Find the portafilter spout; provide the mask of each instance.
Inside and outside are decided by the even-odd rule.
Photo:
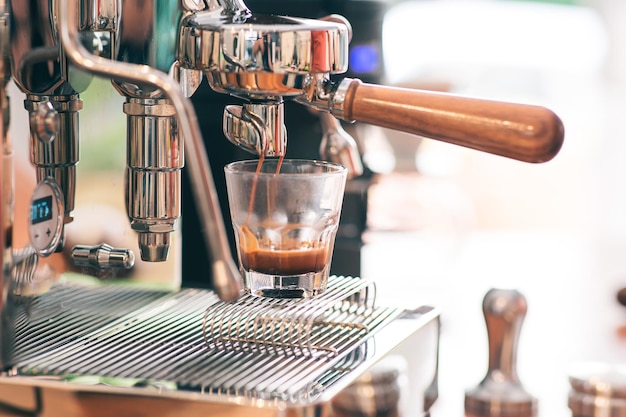
[[[76,18],[78,10],[77,0],[60,0],[59,15],[59,33],[66,55],[77,67],[94,74],[116,80],[126,80],[132,83],[147,84],[159,89],[170,99],[176,111],[176,115],[183,134],[185,145],[188,150],[188,167],[195,199],[203,226],[204,235],[210,251],[209,255],[213,262],[213,288],[222,300],[229,301],[238,298],[241,292],[241,278],[231,254],[208,159],[193,106],[185,97],[179,85],[168,75],[149,66],[133,64],[110,60],[92,55],[82,46],[77,35],[77,25]]]

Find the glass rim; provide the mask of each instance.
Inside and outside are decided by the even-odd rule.
[[[224,168],[225,173],[240,175],[255,175],[261,177],[282,176],[280,177],[299,176],[338,175],[347,174],[347,168],[340,164],[323,160],[291,158],[282,160],[282,164],[286,164],[295,163],[304,165],[325,167],[326,168],[332,168],[325,172],[315,172],[311,173],[299,172],[281,172],[277,174],[276,172],[256,172],[256,170],[244,171],[236,169],[237,166],[253,166],[256,168],[260,159],[242,160],[234,161],[227,164]],[[274,158],[270,159],[266,159],[263,163],[268,162],[277,163],[279,159]]]

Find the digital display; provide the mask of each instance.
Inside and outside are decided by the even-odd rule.
[[[53,214],[52,199],[52,195],[50,195],[34,200],[31,205],[31,224],[36,224],[52,219]]]

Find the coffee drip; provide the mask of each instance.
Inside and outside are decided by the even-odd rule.
[[[279,247],[260,248],[257,237],[245,225],[239,234],[240,260],[243,268],[270,275],[295,275],[322,271],[326,265],[330,251],[328,246],[320,242],[300,242],[293,240],[281,240]],[[288,228],[292,230],[298,229],[299,225],[293,225]],[[289,234],[288,230],[285,234]]]
[[[303,227],[297,224],[287,226],[279,242],[273,242],[269,245],[259,245],[259,239],[264,239],[255,235],[250,228],[250,221],[253,211],[258,183],[258,176],[261,172],[265,157],[261,153],[256,170],[256,177],[253,181],[252,185],[246,225],[242,226],[237,237],[238,241],[240,262],[243,269],[247,271],[253,271],[270,275],[295,275],[321,272],[327,264],[331,248],[322,242],[305,242],[288,238],[291,233]],[[278,158],[275,174],[279,175],[284,158],[283,154]],[[276,195],[278,189],[268,190],[272,195]],[[273,201],[270,197],[268,205]],[[271,208],[267,212],[272,212]]]

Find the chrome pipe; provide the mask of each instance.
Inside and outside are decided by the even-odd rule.
[[[13,221],[12,211],[13,201],[13,181],[11,159],[10,144],[6,135],[8,128],[4,126],[7,121],[3,116],[0,120],[0,131],[2,135],[0,142],[2,146],[2,154],[0,158],[0,178],[1,182],[0,217],[2,228],[0,232],[0,260],[2,267],[0,274],[0,371],[6,369],[11,363],[12,342],[15,335],[15,323],[12,318],[11,283],[10,269],[11,263],[11,240]],[[0,97],[5,97],[5,82],[0,82]]]
[[[179,124],[182,130],[185,145],[189,158],[190,175],[195,199],[203,226],[204,235],[210,251],[209,255],[213,261],[213,287],[222,300],[232,300],[240,297],[241,277],[232,257],[220,209],[208,159],[200,131],[196,114],[191,103],[187,100],[180,87],[169,75],[145,65],[140,65],[108,60],[91,54],[79,43],[76,18],[78,9],[77,0],[61,0],[59,14],[59,31],[62,45],[68,58],[78,67],[93,74],[117,80],[125,80],[131,83],[148,84],[161,90],[170,100],[176,111]]]
[[[70,215],[75,207],[76,183],[76,166],[79,160],[79,112],[82,108],[82,102],[77,95],[59,96],[41,96],[28,93],[23,105],[29,113],[30,122],[31,152],[30,158],[36,169],[38,183],[46,178],[53,177],[61,187],[64,197],[65,214],[67,219],[71,219]]]
[[[138,240],[142,259],[151,262],[167,261],[170,245],[170,235],[177,227],[181,213],[181,171],[184,165],[183,147],[176,124],[176,111],[168,99],[146,99],[128,98],[123,108],[127,116],[127,209],[132,229],[138,232]]]
[[[119,20],[118,18],[121,7],[121,0],[82,0],[80,7],[79,24],[79,30],[84,31],[115,31],[118,27]]]
[[[12,163],[12,148],[9,134],[10,112],[10,101],[6,94],[6,88],[11,73],[9,47],[8,5],[5,0],[0,0],[0,101],[2,105],[2,113],[0,119],[0,144],[1,148],[0,157],[0,224],[2,228],[0,232],[0,261],[2,269],[0,271],[0,371],[8,368],[12,361],[12,351],[15,337],[14,302],[11,294],[12,286],[10,271],[11,267],[11,252],[13,221],[14,185]]]
[[[123,109],[127,117],[126,143],[127,147],[126,206],[132,229],[137,232],[141,259],[150,262],[163,262],[168,259],[171,243],[171,235],[177,228],[181,212],[181,170],[184,164],[183,147],[176,121],[176,110],[161,90],[149,84],[113,78],[112,85],[126,100]],[[184,93],[187,97],[196,87],[188,83],[185,72],[177,71],[175,48],[176,28],[182,14],[175,2],[150,0],[144,2],[130,1],[119,4],[116,29],[111,35],[111,42],[115,47],[111,60],[137,65],[145,65],[161,72],[171,74],[179,84],[185,84]]]

